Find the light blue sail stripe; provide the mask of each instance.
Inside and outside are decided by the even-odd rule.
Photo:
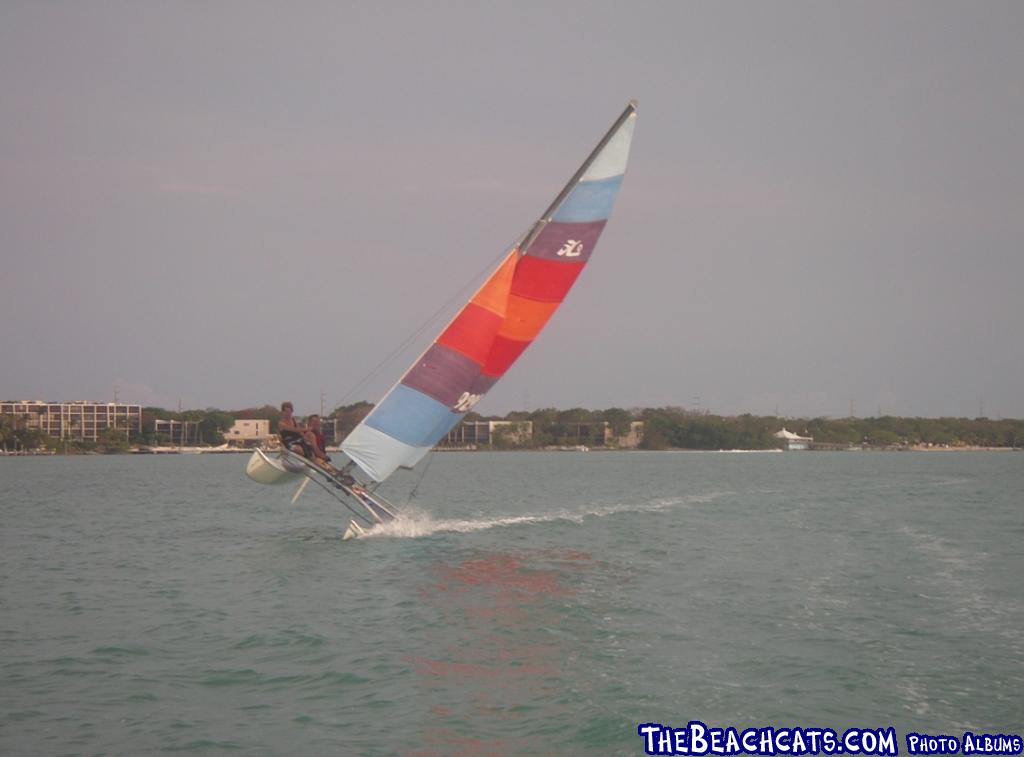
[[[462,418],[463,414],[453,412],[446,406],[417,390],[400,383],[364,421],[368,425],[412,447],[431,447],[443,436]]]
[[[580,181],[562,203],[552,216],[553,220],[561,222],[588,222],[608,219],[623,178],[622,174],[594,181]]]

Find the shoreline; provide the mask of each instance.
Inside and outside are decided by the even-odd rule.
[[[848,452],[927,452],[946,453],[969,452],[1024,452],[1024,448],[1014,447],[957,446],[953,447],[909,446],[905,447],[860,447],[836,449],[786,450],[776,449],[705,449],[671,448],[655,450],[612,448],[589,448],[585,449],[565,448],[474,449],[464,448],[439,448],[432,451],[445,453],[506,452],[553,453],[567,453],[588,454],[592,452],[603,453],[631,453],[635,454],[658,453],[687,454],[754,454]],[[167,455],[198,455],[251,454],[254,449],[240,448],[161,447],[163,448],[133,449],[114,452],[99,451],[95,450],[63,453],[52,450],[8,451],[0,450],[0,457],[64,457],[129,455],[134,456]],[[340,451],[336,448],[327,448],[327,452],[336,453]]]

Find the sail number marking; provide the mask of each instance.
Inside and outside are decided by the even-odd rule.
[[[557,253],[558,256],[571,257],[579,257],[583,251],[583,244],[582,240],[569,239]]]
[[[454,411],[459,412],[467,412],[482,398],[483,394],[472,394],[468,392],[463,392],[459,399],[453,407]]]

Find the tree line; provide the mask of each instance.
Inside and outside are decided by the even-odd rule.
[[[814,440],[816,444],[850,447],[894,448],[916,446],[954,447],[959,446],[1010,447],[1024,446],[1024,420],[975,418],[931,418],[886,416],[866,418],[783,418],[745,414],[731,417],[695,413],[678,408],[658,408],[639,411],[639,416],[646,422],[642,448],[659,449],[673,447],[687,449],[772,449],[780,446],[780,440],[773,436],[783,428]]]
[[[598,448],[606,445],[605,424],[613,447],[630,433],[636,420],[644,424],[637,440],[639,449],[655,450],[671,448],[701,450],[736,449],[762,450],[779,448],[782,442],[774,435],[783,428],[814,439],[815,443],[839,447],[860,446],[883,448],[925,445],[943,446],[1024,447],[1024,419],[885,417],[867,418],[784,418],[752,415],[724,416],[676,407],[589,410],[580,407],[562,410],[555,408],[511,412],[503,416],[485,416],[470,411],[465,421],[530,421],[533,425],[532,437],[516,439],[515,444],[504,444],[501,436],[496,436],[496,445],[532,448],[585,445]],[[168,435],[154,432],[155,419],[194,423],[194,441],[213,446],[224,443],[224,433],[239,419],[268,419],[272,433],[276,433],[281,410],[273,405],[227,411],[214,408],[176,412],[154,406],[142,409],[142,433],[108,428],[97,442],[52,439],[33,428],[23,419],[0,415],[0,448],[11,450],[48,447],[62,451],[126,451],[131,443],[150,445],[170,443]],[[338,406],[325,417],[337,430],[336,441],[344,438],[374,407],[369,402]]]
[[[633,422],[644,423],[637,443],[640,450],[681,449],[706,450],[733,449],[763,450],[780,448],[782,441],[774,435],[785,428],[802,436],[811,437],[819,444],[840,447],[860,446],[882,448],[928,445],[939,447],[950,446],[1015,447],[1024,446],[1024,419],[885,417],[868,418],[786,418],[750,415],[725,416],[675,407],[589,410],[579,407],[570,409],[544,408],[532,411],[515,411],[502,416],[485,416],[472,412],[466,415],[465,421],[532,421],[533,427],[532,440],[518,445],[539,448],[550,446],[605,446],[602,424],[607,424],[612,445],[630,433]],[[364,402],[336,409],[332,415],[344,418],[339,431],[341,436],[348,433],[373,407]]]

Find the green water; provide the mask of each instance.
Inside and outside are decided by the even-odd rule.
[[[254,754],[641,754],[637,723],[654,721],[681,726],[692,718],[719,726],[896,727],[901,739],[907,731],[1021,733],[1024,717],[1024,459],[1021,453],[796,453],[778,454],[483,453],[436,455],[406,520],[388,533],[354,542],[339,541],[345,514],[322,494],[309,493],[289,507],[290,490],[255,485],[243,477],[244,456],[0,458],[0,754],[11,755],[183,752]],[[385,490],[401,505],[416,479],[405,472]]]

